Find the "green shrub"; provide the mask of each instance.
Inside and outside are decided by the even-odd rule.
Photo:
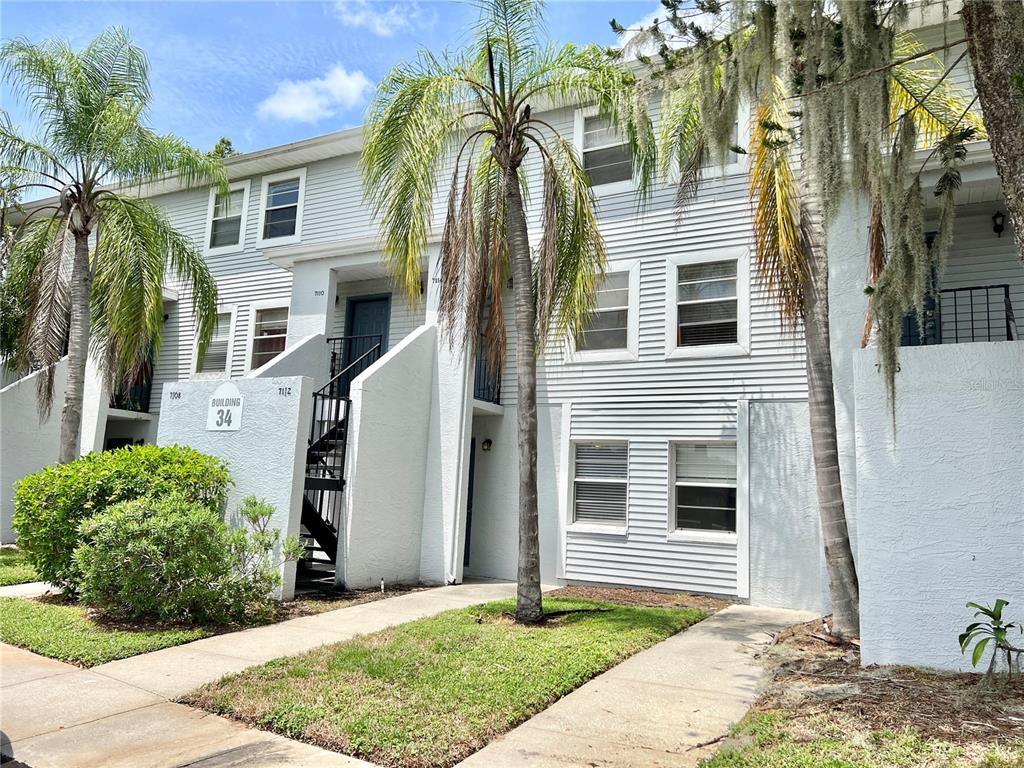
[[[18,547],[26,552],[41,578],[74,593],[79,579],[72,556],[79,541],[79,525],[85,520],[120,502],[146,497],[161,498],[177,494],[190,504],[199,504],[219,514],[223,509],[230,480],[225,462],[187,447],[176,446],[162,447],[143,445],[90,454],[68,464],[50,467],[24,478],[15,485],[14,525],[18,532]]]
[[[178,495],[161,498],[143,498],[117,504],[83,522],[80,529],[82,542],[74,552],[75,563],[81,575],[80,600],[118,619],[149,619],[165,622],[217,623],[227,620],[229,611],[219,590],[228,579],[231,563],[226,527],[217,514]]]
[[[266,619],[272,611],[271,595],[280,582],[280,559],[275,556],[281,536],[268,525],[275,508],[250,496],[239,509],[240,525],[231,530],[213,511],[175,495],[159,499],[145,498],[118,504],[82,523],[80,544],[74,552],[75,563],[81,574],[81,600],[113,617],[123,619],[185,622],[195,624],[214,624]],[[282,558],[293,559],[301,553],[301,545],[296,537],[281,543]]]

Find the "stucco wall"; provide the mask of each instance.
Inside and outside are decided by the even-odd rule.
[[[67,368],[66,361],[61,361],[55,372],[53,409],[46,420],[40,421],[36,403],[38,374],[27,376],[0,390],[0,497],[0,543],[13,543],[17,537],[12,527],[13,504],[13,485],[24,476],[56,462],[59,450],[60,417],[65,388]]]
[[[344,549],[337,578],[351,588],[378,585],[381,578],[388,582],[416,582],[420,580],[421,537],[431,408],[431,398],[437,336],[436,326],[422,326],[358,377],[352,383],[349,441],[346,474]]]
[[[290,345],[279,355],[258,369],[249,372],[246,378],[266,378],[296,376],[306,376],[312,379],[314,389],[326,384],[329,376],[330,358],[330,350],[326,341],[326,335],[318,332],[305,337]]]
[[[517,408],[505,406],[502,416],[476,416],[473,422],[473,434],[476,443],[472,517],[470,529],[470,558],[465,573],[469,576],[515,580],[518,558],[518,451]],[[558,569],[559,525],[559,483],[562,410],[559,406],[538,407],[538,500],[540,524],[540,547],[541,579],[549,583],[555,582]],[[490,451],[483,451],[483,441],[492,440]]]
[[[829,610],[827,577],[824,566],[810,435],[808,406],[806,402],[751,401],[737,428],[747,430],[749,451],[748,474],[750,553],[750,603],[757,605],[802,609],[825,613]]]
[[[903,348],[900,354],[895,435],[874,348],[857,352],[855,363],[862,652],[864,663],[909,663],[953,669],[971,669],[957,646],[957,635],[971,619],[966,601],[989,603],[1000,597],[1010,601],[1009,618],[1024,618],[1024,342],[1000,342]]]
[[[157,443],[161,445],[181,444],[226,460],[234,483],[229,492],[226,517],[231,522],[242,499],[253,494],[273,505],[277,509],[270,526],[281,531],[282,537],[299,534],[305,455],[312,405],[312,379],[305,377],[276,378],[235,379],[229,385],[236,386],[243,399],[240,429],[236,431],[208,431],[207,424],[208,403],[215,391],[227,382],[201,380],[170,383],[163,390]],[[282,596],[288,600],[294,591],[295,563],[282,565],[284,581]]]

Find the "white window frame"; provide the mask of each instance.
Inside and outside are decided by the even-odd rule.
[[[627,534],[630,514],[631,481],[629,468],[631,445],[629,440],[621,437],[584,437],[567,439],[567,462],[565,512],[564,520],[565,530],[569,533],[584,533],[622,537]],[[626,517],[621,525],[616,525],[575,521],[576,445],[592,443],[613,443],[625,445],[627,454],[625,483],[626,489]],[[619,483],[619,480],[609,481]]]
[[[727,247],[719,249],[678,254],[666,259],[665,346],[666,359],[744,356],[750,353],[750,255],[748,247]],[[732,343],[677,347],[677,336],[678,266],[716,262],[733,260],[737,261],[737,341]]]
[[[581,167],[584,161],[584,151],[583,142],[585,122],[586,118],[598,116],[600,111],[596,105],[576,109],[574,116],[574,144]],[[605,184],[591,185],[590,188],[597,197],[609,194],[617,194],[635,191],[635,168],[634,170],[634,178]]]
[[[216,186],[210,188],[204,245],[204,255],[212,256],[243,251],[245,247],[250,195],[250,180],[230,183],[229,192],[243,190],[243,197],[239,235],[239,240],[236,244],[217,247],[210,247],[210,241],[212,233],[214,211],[219,190]]]
[[[227,379],[231,377],[237,320],[238,304],[217,306],[217,315],[229,313],[230,317],[226,367],[224,371],[201,372],[197,370],[198,366],[198,336],[193,341],[190,369],[191,378],[198,380],[208,380]]]
[[[737,138],[736,145],[748,150],[748,154],[729,152],[729,159],[724,168],[713,158],[711,164],[702,169],[701,186],[716,182],[724,183],[728,177],[745,173],[749,162],[749,144],[751,132],[751,118],[749,102],[741,101],[737,113]],[[674,155],[671,159],[668,176],[669,181],[673,186],[678,183],[680,176],[678,157]]]
[[[741,531],[745,532],[746,528],[745,509],[741,508],[741,493],[744,489],[741,480],[741,443],[735,439],[703,438],[671,440],[668,445],[668,469],[667,540],[675,542],[706,542],[710,543],[739,544]],[[732,532],[676,528],[676,445],[693,444],[704,445],[710,444],[731,445],[735,448],[736,464],[736,480],[732,483],[705,482],[698,484],[687,484],[697,487],[720,487],[736,489],[736,531]]]
[[[258,311],[270,309],[283,309],[288,310],[288,327],[291,328],[292,317],[290,311],[290,304],[288,300],[265,300],[249,304],[249,324],[247,336],[246,353],[244,367],[246,373],[255,370],[252,366],[252,359],[255,337],[255,324]],[[278,358],[275,358],[267,363],[271,363]],[[287,350],[287,340],[286,347],[282,354]]]
[[[627,346],[623,348],[603,350],[577,350],[575,336],[571,334],[568,342],[565,363],[588,363],[634,361],[638,359],[639,337],[639,321],[640,259],[634,260],[609,262],[605,270],[607,274],[627,273],[628,302],[627,327]]]
[[[261,182],[259,227],[257,233],[257,246],[266,248],[299,243],[301,239],[305,196],[306,168],[303,167],[263,176]],[[268,197],[268,188],[271,183],[288,180],[295,178],[299,180],[298,196],[295,233],[289,236],[264,239],[264,234]]]

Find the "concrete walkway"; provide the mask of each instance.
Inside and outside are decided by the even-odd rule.
[[[630,768],[689,768],[717,750],[715,740],[726,734],[729,726],[742,718],[754,700],[762,669],[754,656],[769,644],[773,634],[792,624],[812,619],[810,613],[736,605],[629,659],[574,691],[542,712],[459,764],[466,768],[567,768],[571,766]]]
[[[39,581],[5,586],[0,587],[0,597],[22,597],[27,598],[40,596],[48,592],[57,593],[61,590],[46,582]]]
[[[84,670],[0,643],[0,724],[3,752],[34,768],[168,768],[183,766],[207,768],[282,766],[309,768],[368,767],[368,763],[257,730],[169,701],[203,684],[260,663],[444,611],[515,595],[515,584],[495,582],[457,585],[426,590],[249,630],[217,636]]]

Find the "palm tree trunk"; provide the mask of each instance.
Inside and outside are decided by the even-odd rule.
[[[999,175],[1020,260],[1024,260],[1024,4],[1017,2],[996,3],[991,0],[965,0],[961,13],[965,27],[969,56],[973,66],[975,86],[997,171]]]
[[[838,446],[829,325],[827,235],[815,185],[810,177],[811,164],[803,152],[800,177],[801,217],[808,257],[808,283],[805,298],[805,339],[811,438],[820,518],[832,604],[834,632],[844,638],[859,637],[859,585],[849,535],[842,492]]]
[[[70,324],[67,381],[61,419],[59,458],[60,463],[68,463],[75,460],[80,455],[80,438],[85,377],[89,340],[91,276],[88,238],[87,234],[76,234],[70,294]]]
[[[536,623],[543,617],[541,600],[537,479],[536,311],[527,225],[518,177],[514,169],[506,175],[507,203],[505,227],[513,280],[517,345],[518,431],[519,453],[519,535],[516,620],[525,623]]]

